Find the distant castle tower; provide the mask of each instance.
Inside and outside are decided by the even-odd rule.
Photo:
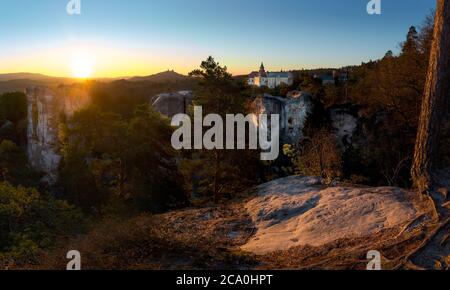
[[[264,64],[262,61],[259,71],[255,71],[251,73],[248,77],[247,81],[250,86],[274,88],[282,84],[289,85],[293,85],[293,77],[292,73],[288,72],[267,72],[265,69]]]
[[[262,77],[267,77],[267,76],[264,65],[262,62],[260,68],[259,72],[259,76]]]

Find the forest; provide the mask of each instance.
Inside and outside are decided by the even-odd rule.
[[[88,91],[91,101],[89,105],[77,111],[71,116],[62,116],[62,123],[58,126],[59,149],[62,159],[58,169],[58,181],[52,185],[42,182],[43,173],[32,169],[27,158],[27,96],[21,91],[0,94],[0,268],[23,269],[64,268],[66,245],[73,245],[88,253],[90,268],[169,268],[176,256],[192,261],[179,266],[184,269],[235,268],[254,268],[261,261],[248,254],[219,250],[230,245],[219,242],[220,228],[211,229],[207,224],[201,244],[192,233],[181,230],[183,226],[194,231],[202,221],[195,209],[221,219],[232,215],[231,222],[240,217],[247,222],[237,223],[234,230],[249,233],[249,217],[242,214],[235,204],[247,198],[255,186],[291,176],[315,176],[323,178],[329,184],[339,184],[410,189],[419,186],[411,172],[415,159],[414,153],[433,40],[434,15],[429,15],[419,27],[411,26],[400,43],[398,53],[389,50],[383,58],[358,65],[335,69],[347,72],[349,80],[341,81],[336,77],[335,85],[324,85],[314,75],[317,70],[294,70],[295,84],[274,89],[249,87],[242,78],[233,76],[210,56],[183,80],[158,82],[117,80],[110,82],[88,81],[84,84],[62,85],[70,89],[81,87]],[[280,144],[280,157],[274,161],[261,161],[255,150],[175,150],[170,143],[175,128],[170,125],[170,119],[157,112],[148,104],[157,94],[191,89],[196,97],[192,104],[203,107],[203,114],[214,113],[224,117],[228,114],[248,114],[252,103],[261,93],[286,98],[289,92],[297,90],[310,94],[316,109],[302,132],[304,137],[298,144]],[[330,112],[338,107],[354,115],[358,122],[351,144],[342,149],[330,124]],[[449,164],[450,121],[441,126],[437,149],[439,157],[433,165],[442,170]],[[264,258],[266,263],[283,268],[289,266],[272,255]],[[183,225],[182,212],[190,222]],[[193,258],[200,248],[202,253]]]

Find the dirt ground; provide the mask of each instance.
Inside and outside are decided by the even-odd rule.
[[[421,195],[408,193],[408,202],[412,202],[419,213],[414,219],[397,226],[383,228],[367,236],[340,238],[318,246],[302,245],[260,254],[242,250],[246,244],[258,237],[258,222],[247,206],[262,196],[260,187],[247,193],[239,198],[219,206],[200,207],[174,211],[157,215],[142,215],[128,220],[112,219],[92,225],[91,229],[86,235],[62,239],[55,249],[41,253],[31,260],[20,263],[4,262],[1,268],[10,269],[39,269],[64,270],[67,264],[66,253],[71,250],[78,250],[82,256],[82,270],[156,270],[160,269],[177,270],[236,270],[255,269],[259,270],[288,269],[365,270],[368,264],[367,253],[372,250],[378,250],[382,256],[382,269],[449,269],[450,263],[449,222],[449,208],[444,199],[438,208],[440,219],[437,218],[431,199]],[[297,183],[294,190],[308,191],[308,187],[304,188]],[[276,182],[272,185],[286,193],[286,189]],[[268,217],[279,219],[278,215],[268,212]],[[294,211],[294,213],[303,215],[306,211]],[[331,211],[340,215],[342,211]],[[377,193],[369,188],[370,194]],[[332,189],[325,188],[327,194]],[[291,186],[294,180],[288,180]],[[291,222],[292,216],[287,215]],[[322,191],[325,186],[319,186]]]

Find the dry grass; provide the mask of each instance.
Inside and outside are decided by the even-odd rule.
[[[85,236],[61,243],[57,250],[44,254],[40,258],[41,263],[33,265],[22,265],[18,268],[47,269],[65,269],[67,261],[65,257],[67,251],[75,249],[81,252],[83,269],[208,269],[246,269],[254,267],[257,262],[250,256],[232,249],[244,242],[253,230],[251,222],[247,216],[243,215],[244,211],[237,205],[231,205],[226,207],[214,208],[191,209],[159,215],[143,215],[125,222],[115,221],[105,222],[96,227]]]

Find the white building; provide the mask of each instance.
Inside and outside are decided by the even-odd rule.
[[[268,87],[272,89],[281,85],[282,84],[289,85],[293,85],[293,74],[289,72],[266,72],[263,64],[262,63],[259,72],[253,72],[249,75],[248,80],[248,84],[251,86],[263,87],[264,86]]]

